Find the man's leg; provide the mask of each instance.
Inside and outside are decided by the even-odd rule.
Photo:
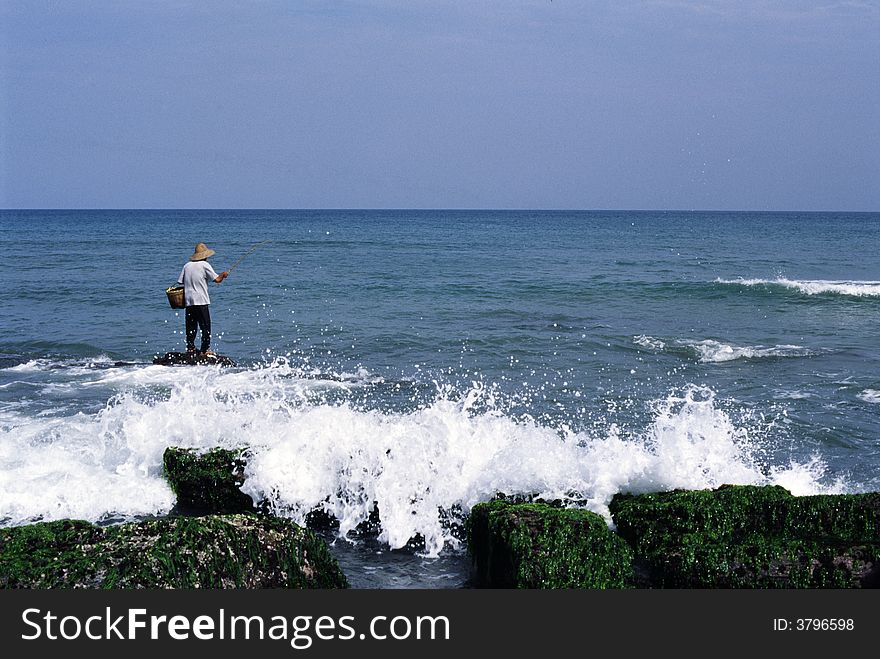
[[[185,331],[187,352],[195,351],[195,338],[197,330],[197,307],[190,307],[185,308]]]
[[[201,332],[201,352],[204,353],[208,352],[210,348],[211,336],[211,320],[210,316],[209,305],[204,305],[200,307],[199,325]]]

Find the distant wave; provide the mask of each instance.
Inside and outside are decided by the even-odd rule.
[[[670,346],[661,339],[643,335],[633,337],[633,342],[638,346],[658,352],[665,351],[672,352],[684,350],[697,356],[700,362],[707,363],[720,363],[743,359],[756,359],[802,357],[814,356],[821,353],[801,346],[788,344],[769,346],[760,345],[752,346],[739,346],[710,339],[702,340],[676,340]]]
[[[801,346],[794,345],[756,346],[738,346],[713,340],[705,340],[701,341],[683,341],[679,343],[696,351],[701,362],[710,363],[726,362],[741,359],[752,359],[813,356],[817,353]]]
[[[794,290],[806,295],[813,295],[832,294],[859,297],[880,297],[880,281],[842,281],[820,280],[791,280],[786,278],[766,279],[747,279],[743,278],[731,279],[719,279],[715,279],[715,283],[745,286],[776,286]]]
[[[857,396],[857,397],[862,400],[869,403],[880,404],[880,390],[866,389]]]
[[[633,342],[637,345],[641,347],[656,351],[662,351],[666,346],[665,342],[659,339],[645,335],[633,336]]]

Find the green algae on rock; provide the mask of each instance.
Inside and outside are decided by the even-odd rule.
[[[229,514],[250,512],[254,511],[254,503],[250,496],[242,492],[240,488],[244,481],[244,469],[246,464],[245,449],[233,450],[215,448],[203,453],[198,453],[193,449],[170,447],[164,451],[163,464],[165,477],[177,497],[178,508],[186,513],[197,512],[209,514]]]
[[[624,541],[609,530],[606,523],[599,515],[585,510],[561,508],[538,503],[514,504],[501,500],[474,505],[467,524],[469,549],[474,560],[478,585],[492,587],[540,588],[623,588],[631,584],[633,575],[631,551]]]
[[[251,497],[239,490],[245,479],[244,473],[249,454],[247,449],[230,450],[221,448],[214,448],[200,453],[195,450],[176,447],[167,447],[163,456],[164,476],[177,496],[176,513],[184,515],[249,513],[272,514],[277,512],[268,501],[262,500],[255,504]],[[305,525],[311,529],[323,531],[339,528],[339,521],[320,506],[305,514]],[[377,535],[381,527],[378,506],[375,501],[368,518],[360,523],[350,534],[355,537]],[[425,544],[418,536],[411,539],[409,546],[413,548],[422,548]]]
[[[348,582],[323,541],[314,534],[285,519],[247,515],[230,515],[193,518],[174,517],[101,528],[86,522],[67,520],[0,529],[0,588],[347,588]]]
[[[781,486],[723,486],[713,491],[677,491],[639,495],[616,495],[609,506],[618,531],[634,549],[639,567],[644,568],[652,585],[662,587],[847,588],[880,586],[880,493],[794,497]]]

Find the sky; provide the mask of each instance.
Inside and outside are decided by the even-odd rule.
[[[880,1],[776,1],[486,0],[92,1],[0,0],[0,208],[338,208],[880,210]]]

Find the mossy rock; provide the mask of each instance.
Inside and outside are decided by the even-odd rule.
[[[676,491],[638,495],[615,495],[609,507],[618,531],[640,553],[679,543],[690,534],[698,534],[707,542],[733,542],[757,534],[857,544],[880,542],[880,493],[795,497],[780,486],[722,486],[716,490]]]
[[[176,495],[179,512],[190,514],[232,514],[255,511],[254,503],[250,496],[242,492],[240,488],[244,481],[244,471],[246,464],[246,449],[232,450],[217,448],[201,453],[193,449],[170,447],[165,450],[163,457],[164,476]]]
[[[69,520],[0,529],[0,588],[347,588],[347,580],[322,539],[288,520],[247,515],[231,515],[194,518],[166,518],[108,527],[99,527],[86,522]]]
[[[639,495],[616,495],[609,506],[618,531],[634,549],[638,566],[644,567],[653,585],[664,587],[750,587],[764,588],[867,587],[878,585],[880,570],[880,493],[795,497],[783,488],[776,486],[724,486],[714,491],[677,491]]]
[[[838,543],[755,535],[732,544],[722,543],[703,543],[699,536],[692,536],[672,551],[653,553],[653,574],[656,585],[663,587],[704,588],[853,588],[880,586],[880,543],[853,545]]]
[[[201,452],[191,448],[167,447],[163,456],[164,476],[177,496],[177,505],[173,512],[181,515],[190,516],[220,514],[255,513],[271,515],[276,512],[267,500],[262,500],[255,504],[251,497],[240,490],[245,478],[245,470],[249,452],[245,448],[233,450],[215,448]],[[321,531],[338,530],[339,521],[319,506],[305,515],[305,523],[308,528]],[[375,504],[368,518],[359,524],[350,534],[356,538],[375,536],[382,530],[377,503]],[[425,546],[419,537],[410,540],[413,547]],[[450,513],[450,527],[455,523],[454,515]]]
[[[474,563],[476,580],[479,585],[500,588],[622,588],[631,585],[633,577],[632,553],[626,543],[609,530],[606,523],[600,516],[585,510],[560,508],[537,503],[513,504],[501,499],[475,505],[467,522],[468,544]]]

